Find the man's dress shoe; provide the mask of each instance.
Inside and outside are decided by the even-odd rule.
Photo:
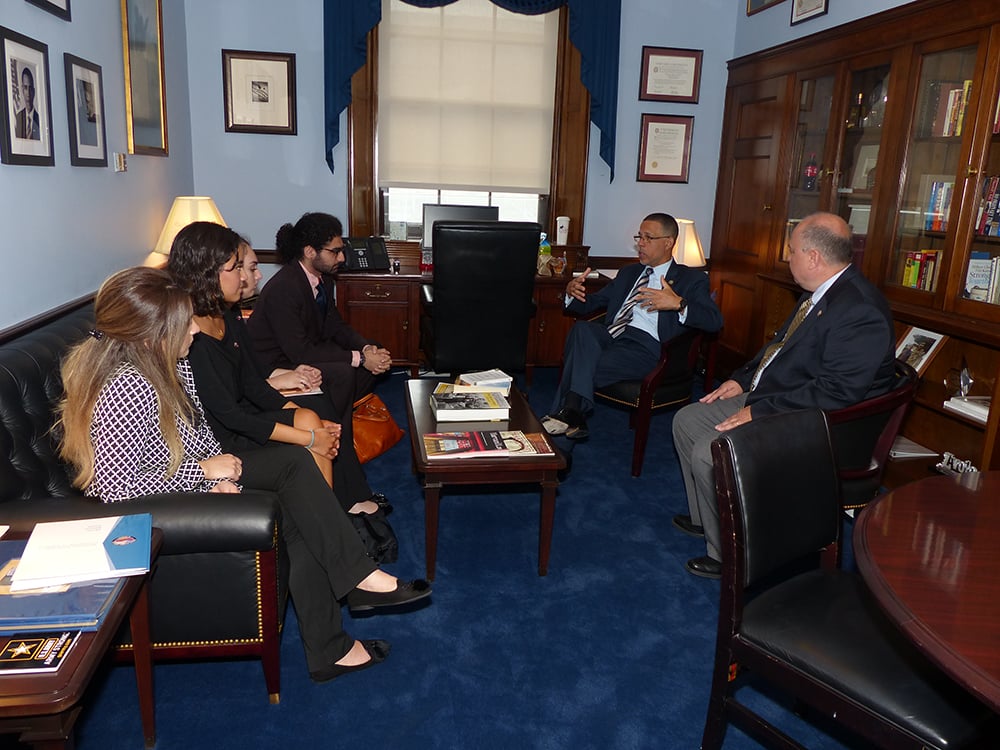
[[[686,564],[687,571],[694,575],[705,578],[713,579],[717,579],[721,578],[722,566],[720,562],[708,556],[703,556],[688,560]]]
[[[672,520],[672,525],[676,528],[684,533],[694,537],[704,537],[704,530],[702,526],[693,523],[690,515],[684,514],[679,515],[675,515]]]

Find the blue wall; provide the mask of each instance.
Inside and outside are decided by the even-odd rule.
[[[110,272],[142,262],[154,245],[173,197],[194,190],[187,83],[184,8],[175,0],[163,1],[168,118],[169,158],[128,155],[128,172],[117,174],[111,169],[74,167],[70,165],[63,54],[68,52],[102,66],[108,152],[127,152],[120,10],[119,0],[78,0],[72,3],[72,23],[21,0],[4,0],[0,24],[48,46],[55,167],[0,165],[0,226],[4,227],[0,247],[0,329],[94,291]]]
[[[110,272],[145,260],[175,194],[212,194],[228,223],[263,248],[271,248],[276,227],[308,210],[325,210],[346,218],[346,144],[335,150],[336,174],[331,176],[323,160],[321,4],[315,0],[163,0],[170,157],[130,156],[128,172],[69,166],[62,54],[67,51],[103,66],[109,151],[126,151],[119,0],[76,0],[70,24],[22,0],[3,0],[2,25],[49,45],[56,167],[48,168],[0,165],[0,226],[4,227],[0,256],[0,329],[93,291]],[[830,14],[793,27],[789,26],[790,0],[747,18],[743,0],[623,0],[616,176],[610,184],[607,166],[597,157],[597,136],[592,133],[584,239],[599,254],[631,255],[630,240],[642,215],[660,209],[695,220],[705,242],[711,233],[727,60],[904,3],[899,0],[831,0]],[[222,105],[221,48],[290,52],[297,55],[298,136],[225,134]],[[691,172],[689,184],[639,183],[635,179],[641,113],[694,115]],[[637,101],[642,45],[704,49],[700,102],[694,105]]]

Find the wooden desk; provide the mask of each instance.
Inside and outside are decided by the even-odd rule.
[[[957,477],[933,476],[903,486],[871,502],[856,519],[853,537],[855,557],[861,573],[881,607],[900,628],[934,663],[996,711],[1000,711],[1000,471]]]
[[[408,273],[405,265],[401,274],[339,272],[336,277],[336,291],[338,311],[346,323],[365,336],[378,341],[392,352],[394,366],[410,366],[413,377],[417,375],[418,366],[424,361],[420,349],[421,286],[433,283],[433,276]],[[552,277],[536,276],[534,298],[537,309],[529,330],[527,366],[556,366],[560,365],[565,339],[576,317],[564,312],[563,295],[569,274]],[[600,277],[587,280],[588,290],[593,291],[608,283],[608,279]]]
[[[485,485],[538,483],[541,487],[539,534],[539,575],[544,576],[547,572],[553,525],[558,472],[566,467],[565,457],[557,450],[553,456],[540,456],[428,460],[424,451],[422,435],[432,432],[487,430],[520,430],[527,433],[544,431],[521,393],[513,388],[510,395],[511,415],[507,422],[438,422],[434,419],[429,402],[430,394],[439,381],[412,379],[407,382],[407,409],[413,471],[422,477],[425,497],[425,530],[427,579],[433,580],[435,572],[437,539],[441,492],[445,485]]]
[[[82,709],[80,701],[93,676],[109,650],[124,618],[128,614],[134,647],[133,652],[145,746],[152,749],[156,740],[147,574],[128,577],[124,586],[115,599],[98,630],[83,633],[58,672],[0,677],[0,734],[17,733],[20,741],[46,750],[74,747],[74,724]],[[151,554],[151,569],[162,544],[162,530],[153,528]]]

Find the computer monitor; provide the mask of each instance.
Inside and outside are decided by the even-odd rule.
[[[432,249],[433,225],[435,221],[499,221],[499,208],[495,206],[447,205],[423,203],[423,224],[422,249]]]

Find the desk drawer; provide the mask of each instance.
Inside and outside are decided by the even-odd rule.
[[[408,301],[410,284],[405,281],[386,281],[382,280],[358,281],[352,279],[346,284],[347,302],[389,302],[404,303]]]

